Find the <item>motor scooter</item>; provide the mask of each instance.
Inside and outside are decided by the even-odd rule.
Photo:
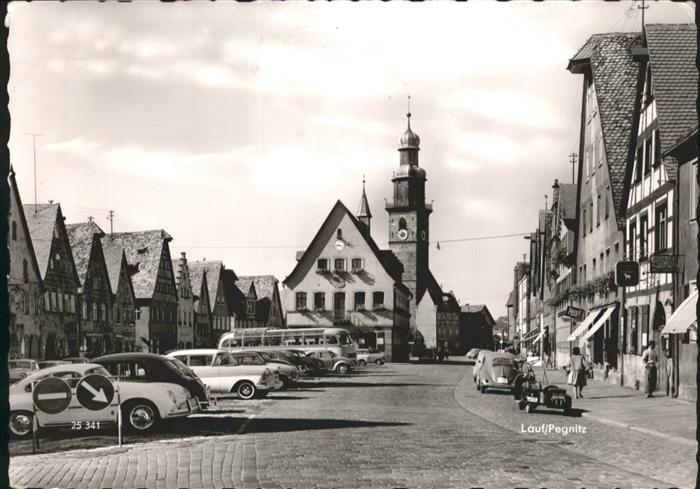
[[[531,364],[524,362],[521,372],[515,380],[514,396],[518,404],[519,410],[524,410],[528,413],[532,412],[540,405],[550,408],[563,410],[565,416],[571,414],[572,400],[571,396],[567,394],[566,389],[548,383],[546,370],[543,366],[542,382],[538,381],[534,370]]]

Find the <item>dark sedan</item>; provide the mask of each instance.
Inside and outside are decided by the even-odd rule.
[[[95,358],[90,362],[102,365],[114,376],[122,375],[125,371],[136,371],[142,368],[145,372],[144,381],[149,382],[167,382],[180,385],[188,390],[192,396],[197,399],[202,408],[208,407],[210,400],[209,390],[201,380],[187,365],[176,359],[152,353],[137,352],[110,354]]]

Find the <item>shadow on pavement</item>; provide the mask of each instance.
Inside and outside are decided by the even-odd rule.
[[[404,426],[409,425],[412,423],[390,422],[364,421],[335,419],[283,418],[255,418],[247,427],[244,433],[264,433],[315,430],[355,428],[394,426]]]
[[[312,384],[304,385],[303,387],[368,387],[400,387],[436,385],[437,384],[415,383],[376,383],[366,382],[368,383],[351,381],[344,382],[321,381]]]

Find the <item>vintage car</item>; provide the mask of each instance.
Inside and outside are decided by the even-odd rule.
[[[8,361],[8,366],[10,383],[12,383],[22,379],[33,373],[39,369],[37,362],[32,359],[14,359]]]
[[[315,376],[323,374],[327,370],[324,362],[317,358],[307,355],[304,351],[296,349],[285,349],[285,352],[296,356],[301,362],[305,366],[308,373]]]
[[[121,403],[122,417],[125,429],[137,432],[145,432],[150,430],[162,420],[180,417],[199,412],[199,404],[186,389],[179,385],[166,382],[147,382],[131,380],[145,377],[145,372],[139,371],[131,373],[123,379],[112,378],[115,394],[110,404],[101,411],[87,410],[78,401],[74,391],[79,381],[87,375],[98,374],[110,377],[109,373],[103,366],[94,363],[60,365],[40,370],[11,386],[9,391],[10,411],[10,432],[14,437],[25,438],[31,436],[33,417],[33,384],[50,376],[64,379],[71,388],[73,394],[68,408],[63,412],[51,415],[49,423],[41,424],[42,427],[73,427],[75,422],[90,422],[105,416],[105,410],[114,415],[112,423],[116,423],[116,410],[119,402]]]
[[[105,355],[95,358],[92,362],[102,365],[114,376],[124,376],[125,372],[133,373],[143,368],[145,375],[138,378],[132,378],[132,380],[146,382],[168,382],[180,385],[189,391],[193,398],[197,399],[201,407],[205,408],[215,401],[210,397],[210,390],[192,370],[181,362],[163,355],[144,352],[126,352]]]
[[[299,375],[299,369],[291,362],[270,350],[263,350],[241,349],[240,350],[234,348],[228,350],[234,352],[257,354],[263,359],[264,363],[269,365],[272,368],[277,368],[278,372],[279,378],[282,383],[280,390],[285,390],[298,381]]]
[[[88,358],[84,357],[66,357],[61,360],[70,363],[89,363],[90,361]]]
[[[193,349],[191,350],[179,350],[168,353],[167,357],[176,358],[186,365],[208,386],[212,393],[228,393],[235,394],[241,399],[246,400],[267,395],[269,391],[280,388],[282,384],[279,378],[278,368],[267,365],[262,357],[258,353],[245,351],[237,352],[232,352],[227,349]]]
[[[334,372],[341,375],[345,375],[351,372],[353,365],[353,363],[351,359],[339,356],[335,353],[331,351],[325,351],[316,351],[308,352],[307,356],[319,359],[324,363],[326,370]]]
[[[475,363],[479,352],[483,349],[479,348],[471,348],[467,353],[465,357],[467,363]]]
[[[514,355],[508,353],[490,352],[486,352],[483,357],[479,365],[479,369],[476,374],[476,389],[484,393],[489,389],[506,390],[512,393],[515,386],[514,381],[519,371],[518,364]]]
[[[480,350],[477,354],[475,362],[473,368],[473,377],[475,383],[476,381],[478,372],[481,366],[484,357],[488,350]]]
[[[384,352],[380,352],[373,349],[360,349],[356,349],[357,358],[357,362],[360,367],[363,367],[369,363],[374,363],[378,365],[383,365],[385,362],[385,356]]]

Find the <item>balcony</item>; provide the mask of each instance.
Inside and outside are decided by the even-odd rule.
[[[432,203],[418,203],[416,206],[412,205],[395,204],[395,203],[387,201],[385,205],[385,210],[399,210],[403,209],[410,210],[414,209],[417,207],[422,207],[431,212],[433,211],[433,207]]]

